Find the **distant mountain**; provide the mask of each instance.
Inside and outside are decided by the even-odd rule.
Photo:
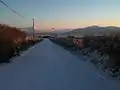
[[[64,29],[60,30],[55,30],[50,33],[53,33],[59,34],[66,33],[72,31],[71,29]]]
[[[120,33],[120,28],[119,27],[109,26],[105,27],[93,26],[88,26],[90,27],[80,28],[76,29],[66,33],[63,34],[66,35],[71,35],[78,36],[91,35],[105,35],[116,34]]]
[[[120,33],[120,27],[110,26],[105,27],[93,26],[87,26],[89,27],[74,29],[75,30],[66,29],[60,30],[46,31],[42,31],[35,29],[35,34],[38,35],[61,35],[68,36],[69,35],[78,36],[93,35],[105,35],[116,34]],[[21,28],[21,30],[25,32],[29,35],[32,35],[33,31],[33,28],[32,27],[28,27],[26,28]]]
[[[29,35],[32,35],[33,33],[33,28],[31,27],[27,27],[26,28],[22,28],[20,29]],[[35,34],[39,34],[41,32],[39,30],[35,29]]]
[[[35,34],[38,35],[56,35],[69,32],[71,30],[69,29],[55,30],[50,31],[48,30],[49,31],[43,30],[45,31],[41,30],[42,31],[35,29]],[[32,35],[33,31],[33,28],[31,27],[27,27],[25,28],[21,28],[21,30],[25,32],[29,35]]]

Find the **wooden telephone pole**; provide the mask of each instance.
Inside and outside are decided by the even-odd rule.
[[[34,23],[35,19],[33,17],[33,40],[35,36],[35,28],[34,30],[35,24]]]

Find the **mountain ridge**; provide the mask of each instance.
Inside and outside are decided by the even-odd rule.
[[[92,25],[94,26],[89,26],[87,27],[74,29],[71,31],[67,33],[64,33],[64,35],[68,35],[79,36],[92,35],[107,35],[120,33],[120,27],[112,26],[106,26],[104,27],[96,26]]]

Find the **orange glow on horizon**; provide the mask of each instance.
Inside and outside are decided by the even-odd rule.
[[[79,20],[78,21],[76,20],[68,21],[60,20],[56,20],[54,21],[49,21],[45,23],[39,24],[37,23],[36,27],[40,29],[53,29],[51,28],[60,29],[68,29],[81,28],[93,25],[104,26],[115,26],[120,27],[120,22],[119,20],[115,21],[117,20],[112,21],[114,20],[110,21],[112,20],[106,20],[102,21],[104,20],[98,20],[88,21],[84,22],[86,21],[83,22]]]

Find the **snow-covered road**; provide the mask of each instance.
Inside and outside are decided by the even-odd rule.
[[[61,47],[53,43],[46,39],[41,43],[37,44],[33,49],[31,49],[29,53],[28,53],[23,56],[15,58],[13,62],[9,64],[5,64],[0,66],[0,90],[120,90],[120,85],[114,81],[105,78],[98,73],[97,70],[92,67],[87,63],[82,60],[80,60],[69,52],[65,50]]]

